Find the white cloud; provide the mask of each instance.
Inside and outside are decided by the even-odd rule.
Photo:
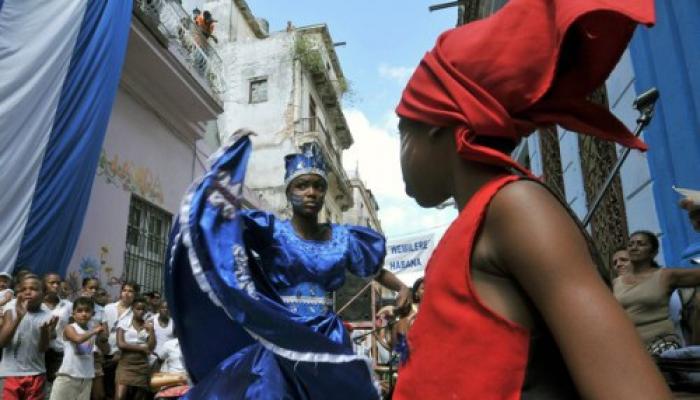
[[[399,162],[399,135],[388,130],[385,124],[381,126],[373,125],[362,112],[356,109],[345,110],[346,119],[354,138],[354,145],[343,152],[343,163],[346,168],[351,171],[357,166],[362,177],[375,195],[394,195],[405,192]]]
[[[420,208],[414,201],[406,195],[399,162],[399,136],[396,132],[397,119],[393,112],[388,112],[379,123],[372,123],[363,112],[357,109],[345,109],[345,115],[355,142],[351,148],[343,152],[343,163],[347,170],[352,171],[357,167],[361,178],[372,191],[380,207],[379,214],[383,229],[389,238],[436,228],[443,228],[456,217],[456,210],[451,208],[442,210]]]
[[[405,85],[408,80],[412,74],[414,70],[414,68],[402,66],[392,66],[382,63],[378,68],[379,75],[383,78],[392,80],[401,85]]]

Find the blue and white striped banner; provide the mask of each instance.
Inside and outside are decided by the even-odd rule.
[[[49,271],[65,273],[81,230],[99,156],[120,77],[131,20],[132,0],[0,0],[0,222],[0,271],[8,271],[16,267],[27,267],[39,274]]]

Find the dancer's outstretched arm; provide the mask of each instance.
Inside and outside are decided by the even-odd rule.
[[[398,293],[397,306],[400,310],[402,310],[410,306],[411,302],[411,289],[409,288],[398,279],[395,274],[386,269],[382,268],[375,278],[375,281],[384,286]]]

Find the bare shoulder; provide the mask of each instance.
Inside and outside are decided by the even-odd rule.
[[[485,223],[485,230],[497,232],[497,236],[506,239],[518,239],[518,243],[534,241],[540,239],[555,239],[551,235],[558,232],[567,233],[585,241],[583,234],[579,227],[565,207],[548,189],[541,184],[530,180],[519,180],[511,183],[502,188],[494,197],[487,213]],[[565,234],[561,239],[568,239]]]
[[[498,258],[497,263],[517,277],[519,268],[526,274],[558,271],[563,268],[570,269],[577,269],[584,266],[588,270],[593,263],[584,234],[564,205],[542,184],[527,180],[521,180],[509,184],[500,190],[494,197],[487,213],[483,230]]]
[[[527,210],[531,211],[542,210],[553,208],[566,212],[562,204],[543,184],[529,180],[520,180],[511,183],[502,188],[494,197],[490,208],[499,213],[504,213],[521,212]]]

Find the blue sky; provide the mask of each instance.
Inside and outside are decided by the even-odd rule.
[[[428,12],[428,6],[445,0],[354,0],[350,1],[330,0],[247,0],[248,4],[254,14],[269,21],[271,31],[283,30],[289,20],[296,26],[326,23],[335,42],[345,41],[348,45],[336,48],[345,77],[350,81],[351,93],[344,102],[345,113],[355,141],[354,145],[343,153],[345,168],[351,170],[358,166],[362,178],[375,195],[381,208],[379,212],[383,228],[389,239],[437,227],[441,231],[456,215],[455,209],[437,210],[420,209],[405,193],[398,162],[398,137],[394,110],[406,81],[425,52],[430,49],[441,32],[454,26],[457,16],[456,8],[432,12]],[[185,8],[206,3],[200,0],[184,0]]]

